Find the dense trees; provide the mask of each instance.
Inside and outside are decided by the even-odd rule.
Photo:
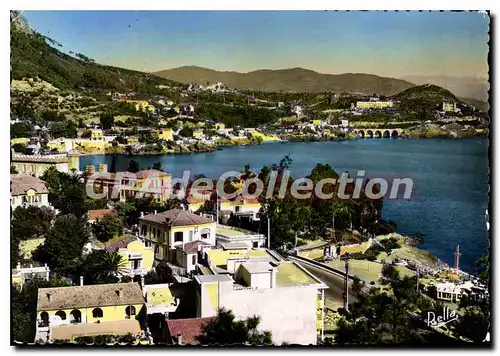
[[[60,172],[54,167],[51,167],[45,171],[41,178],[41,179],[45,181],[49,190],[49,200],[54,207],[59,210],[61,214],[73,214],[78,217],[81,217],[86,214],[89,209],[97,209],[106,207],[106,202],[104,199],[98,200],[87,196],[85,185],[86,175],[73,175]]]
[[[267,345],[272,344],[272,334],[268,331],[258,331],[258,327],[260,322],[260,318],[256,316],[248,318],[244,320],[235,320],[235,316],[231,311],[220,308],[214,321],[208,323],[202,327],[202,335],[197,337],[197,341],[203,345],[212,345],[216,344],[223,345]]]
[[[11,233],[23,239],[38,238],[45,236],[50,229],[55,216],[54,212],[52,209],[45,207],[28,206],[27,208],[22,207],[18,207],[14,210],[11,223]]]
[[[79,258],[81,257],[84,244],[89,240],[89,232],[87,226],[86,218],[79,218],[74,215],[70,214],[68,215],[62,215],[56,218],[53,226],[47,235],[44,243],[33,252],[33,259],[42,263],[47,263],[52,271],[65,276],[71,275],[78,265]]]
[[[11,138],[26,138],[31,136],[32,134],[32,126],[29,125],[24,123],[15,123],[11,125],[10,126],[10,134]]]
[[[292,196],[291,191],[293,178],[288,179],[286,194],[281,198],[279,194],[281,182],[292,162],[290,156],[285,156],[279,164],[275,164],[270,167],[263,167],[258,177],[266,183],[269,179],[271,171],[276,171],[278,175],[271,199],[267,197],[267,191],[270,187],[266,184],[260,198],[264,215],[271,219],[271,235],[274,239],[271,243],[275,246],[289,245],[294,246],[298,238],[307,239],[321,237],[335,238],[341,235],[331,235],[332,227],[337,231],[352,228],[365,228],[369,230],[376,228],[381,215],[382,205],[382,199],[374,200],[368,199],[361,188],[359,198],[341,199],[337,195],[340,185],[338,181],[334,184],[325,184],[321,190],[325,197],[321,197],[315,190],[311,191],[311,196],[304,199],[298,199]],[[315,187],[321,179],[338,179],[339,176],[330,165],[318,164],[308,177]],[[346,183],[345,194],[352,195],[354,188],[354,184]]]
[[[108,112],[101,114],[100,119],[100,123],[102,128],[108,130],[106,129],[111,129],[114,123],[114,116],[112,113]]]
[[[263,124],[268,124],[274,122],[278,117],[276,110],[272,110],[250,106],[228,106],[212,104],[202,104],[197,110],[197,114],[201,117],[223,122],[228,127],[240,126],[245,127],[256,127]]]
[[[20,242],[32,238],[43,238],[49,233],[54,217],[54,213],[52,210],[45,207],[40,208],[31,206],[27,208],[18,207],[13,211],[11,222],[11,267],[14,268],[21,259],[19,247]]]
[[[122,234],[123,232],[123,221],[118,214],[107,214],[102,219],[98,219],[92,226],[92,230],[94,235],[98,240],[102,242],[106,242],[113,238]]]
[[[344,312],[343,316],[338,323],[338,328],[335,332],[335,344],[356,344],[373,345],[422,343],[422,337],[419,332],[418,324],[413,318],[413,313],[421,302],[422,297],[416,291],[416,279],[406,277],[402,279],[396,279],[391,282],[391,286],[394,291],[393,295],[385,291],[373,288],[366,292],[361,290],[358,295],[358,300],[349,306],[349,312]]]
[[[63,137],[64,138],[76,138],[77,136],[77,129],[76,125],[73,121],[69,120],[64,121],[66,122],[58,122],[51,125],[49,129],[49,133],[52,139]]]

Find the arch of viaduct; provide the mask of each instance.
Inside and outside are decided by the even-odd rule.
[[[362,138],[395,138],[401,136],[404,132],[404,130],[400,128],[383,129],[361,128],[357,128],[353,130]]]

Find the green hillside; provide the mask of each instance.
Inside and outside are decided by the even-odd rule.
[[[38,77],[61,89],[75,89],[80,88],[122,92],[129,91],[144,93],[153,93],[158,85],[176,86],[178,84],[166,79],[151,74],[130,70],[97,64],[91,59],[81,54],[75,54],[78,58],[66,54],[52,46],[62,46],[56,42],[31,30],[27,31],[24,23],[15,20],[11,25],[11,73],[12,79],[21,79],[25,77]]]
[[[429,110],[439,105],[444,102],[449,102],[464,103],[454,95],[454,94],[447,90],[438,86],[429,84],[424,85],[418,86],[407,89],[394,96],[394,99],[401,102],[401,107],[411,110],[419,110],[423,108]]]

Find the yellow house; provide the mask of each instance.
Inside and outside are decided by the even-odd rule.
[[[127,236],[111,241],[106,245],[105,250],[109,252],[116,252],[121,255],[126,264],[122,271],[121,270],[122,275],[127,275],[132,277],[137,276],[143,276],[153,269],[154,255],[154,250],[150,247],[146,247],[145,244],[134,236]]]
[[[94,184],[94,192],[104,191],[107,195],[108,199],[118,199],[121,201],[126,201],[127,197],[152,197],[160,202],[164,202],[168,200],[169,191],[170,187],[171,175],[162,171],[156,170],[142,170],[136,173],[125,172],[107,173],[107,167],[101,171],[103,174],[96,176]],[[87,167],[89,171],[95,171],[94,166]],[[119,187],[115,188],[116,184]]]
[[[128,144],[138,144],[139,142],[139,137],[137,136],[128,136],[127,139]]]
[[[48,340],[50,334],[55,333],[55,329],[63,326],[67,329],[71,327],[78,332],[73,333],[69,330],[72,339],[79,336],[88,336],[80,326],[82,324],[117,322],[137,319],[144,307],[144,296],[139,283],[126,283],[91,285],[49,288],[42,288],[38,289],[37,312],[37,322],[36,339]]]
[[[38,178],[24,174],[11,174],[10,194],[11,196],[11,206],[13,210],[20,206],[26,207],[31,206],[41,207],[44,206],[49,207],[48,194],[49,192],[44,181]]]
[[[144,216],[139,219],[139,224],[140,238],[145,241],[147,247],[153,246],[156,259],[171,261],[176,260],[173,252],[176,247],[181,247],[185,244],[199,240],[215,247],[216,227],[216,222],[210,219],[181,209],[175,209],[163,212],[151,214]]]
[[[170,128],[163,128],[157,131],[159,139],[167,140],[168,141],[172,141],[173,139],[173,130]]]
[[[388,108],[393,106],[393,102],[391,101],[358,101],[356,104],[356,108],[366,109],[379,108]]]
[[[239,216],[246,216],[252,218],[252,220],[259,220],[258,214],[261,208],[261,204],[257,199],[253,198],[245,198],[240,195],[232,200],[221,200],[219,209],[223,212],[232,213]]]
[[[17,144],[21,144],[25,145],[29,144],[30,140],[30,138],[14,138],[12,139],[11,140],[11,145]]]
[[[138,111],[146,111],[154,112],[155,110],[154,106],[148,103],[148,101],[144,100],[128,100],[124,99],[126,100],[120,100],[134,105],[137,112]]]
[[[82,152],[83,153],[103,153],[107,150],[105,149],[112,147],[112,144],[103,140],[97,140],[79,139],[75,139],[74,142],[74,146],[77,150]]]
[[[196,138],[202,138],[203,136],[203,131],[198,129],[196,130],[194,130],[193,133],[193,137]]]
[[[15,167],[20,174],[29,174],[38,177],[42,175],[49,167],[54,167],[59,171],[67,173],[73,169],[79,170],[79,152],[72,150],[65,154],[43,155],[34,155],[12,154],[11,165]]]
[[[222,123],[219,122],[215,124],[215,129],[217,130],[221,130],[225,129],[225,125],[226,124]]]
[[[91,140],[104,140],[104,135],[102,130],[100,129],[91,129]]]

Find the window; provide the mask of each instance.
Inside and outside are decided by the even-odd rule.
[[[149,240],[145,240],[145,247],[150,247],[151,246],[151,242]]]
[[[81,312],[78,310],[72,310],[70,314],[70,323],[81,323]]]
[[[136,310],[134,306],[127,306],[125,312],[126,310],[126,317],[129,318],[136,315]]]
[[[102,318],[103,316],[103,312],[101,308],[94,308],[92,312],[93,319],[94,318]]]
[[[175,232],[174,235],[174,242],[182,242],[183,240],[183,232]]]
[[[49,316],[47,312],[42,312],[40,315],[40,319],[39,326],[43,327],[44,326],[48,326],[49,324]]]
[[[189,242],[192,242],[193,240],[194,231],[189,231]]]
[[[196,255],[193,255],[192,258],[192,264],[195,265],[196,265]]]
[[[131,264],[133,269],[135,270],[139,269],[141,264],[139,259],[133,259],[132,261],[131,259]]]
[[[258,248],[258,242],[254,241],[256,242],[253,242],[253,248]]]
[[[201,235],[202,239],[206,239],[210,238],[210,229],[204,229],[202,230],[201,231]]]
[[[154,248],[154,253],[157,254],[159,253],[159,247],[157,244]]]
[[[55,313],[55,315],[60,317],[62,321],[63,320],[66,320],[66,313],[63,311],[59,311]]]

